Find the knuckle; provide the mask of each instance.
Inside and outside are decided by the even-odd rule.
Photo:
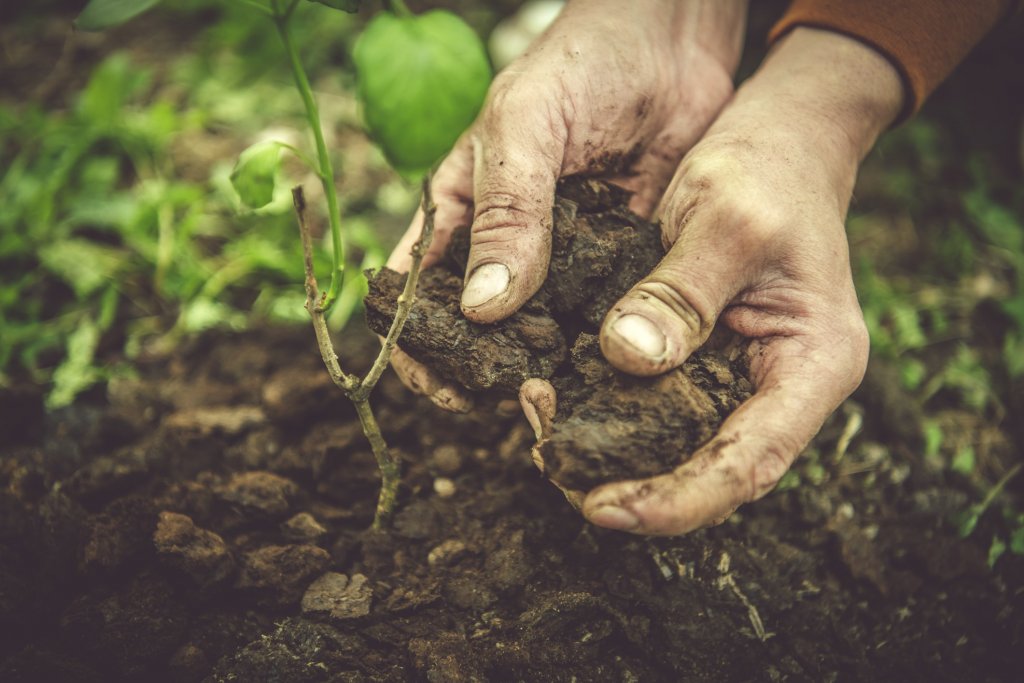
[[[755,189],[759,184],[743,181],[749,174],[741,160],[727,154],[706,152],[685,159],[681,168],[681,182],[676,193],[679,199],[668,204],[664,213],[663,236],[666,241],[674,241],[692,224],[705,224],[728,231],[738,253],[755,253],[778,238],[780,232],[787,222],[779,207],[779,202]]]
[[[862,313],[858,311],[851,315],[846,327],[844,335],[850,348],[850,365],[849,382],[844,386],[844,390],[847,395],[851,393],[860,385],[866,371],[870,350],[870,336]]]
[[[637,285],[634,290],[633,295],[642,301],[655,304],[665,308],[686,328],[686,332],[690,338],[700,337],[710,328],[710,322],[691,301],[690,297],[677,284],[667,279],[658,279],[653,276]]]
[[[532,222],[533,212],[523,206],[520,198],[510,194],[497,192],[488,193],[479,199],[476,205],[472,231],[476,233],[481,233],[511,229],[516,231],[528,229]]]
[[[789,450],[781,443],[773,443],[769,442],[760,451],[752,464],[750,472],[750,490],[748,502],[762,497],[774,488],[785,473],[789,470],[792,460]]]
[[[483,109],[482,119],[484,130],[497,132],[506,129],[510,121],[520,122],[525,118],[534,118],[544,113],[546,104],[550,98],[528,81],[524,81],[517,72],[503,72],[495,78]]]

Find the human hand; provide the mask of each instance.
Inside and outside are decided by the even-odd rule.
[[[868,337],[852,281],[844,223],[858,165],[879,134],[898,115],[903,90],[895,69],[875,51],[841,34],[799,28],[781,42],[680,165],[659,211],[668,254],[658,267],[614,306],[601,326],[601,349],[611,365],[635,375],[654,375],[678,366],[705,341],[717,322],[750,339],[749,358],[756,394],[725,421],[717,435],[674,472],[649,479],[606,484],[587,493],[566,492],[590,521],[600,526],[646,534],[678,534],[724,520],[738,505],[759,498],[771,490],[834,409],[860,384],[868,357]],[[525,414],[541,438],[549,430],[557,399],[549,383],[531,379],[520,392]]]
[[[643,215],[650,215],[681,159],[732,95],[732,74],[739,60],[747,1],[659,0],[625,3],[610,0],[570,2],[557,20],[527,53],[496,77],[481,114],[436,171],[431,188],[436,207],[434,241],[423,262],[426,268],[443,254],[454,228],[472,223],[471,246],[461,309],[469,320],[492,323],[513,313],[538,290],[547,275],[555,184],[561,176],[584,173],[609,178],[634,192],[631,208]],[[398,376],[414,391],[427,394],[437,404],[452,410],[468,410],[471,402],[464,392],[398,350],[391,360]],[[409,251],[421,231],[423,216],[418,213],[386,265],[402,273],[410,267]]]

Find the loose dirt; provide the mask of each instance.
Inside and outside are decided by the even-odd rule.
[[[1024,559],[1007,553],[992,570],[986,564],[987,541],[1002,521],[987,515],[971,539],[961,540],[947,517],[970,502],[943,474],[919,465],[914,450],[891,436],[889,457],[867,474],[858,454],[832,459],[850,412],[837,414],[810,448],[829,474],[823,481],[772,494],[716,528],[673,539],[646,539],[590,527],[535,470],[529,455],[534,433],[519,414],[485,404],[469,415],[450,415],[406,391],[389,373],[373,398],[386,436],[403,457],[405,472],[394,529],[368,534],[379,484],[375,466],[351,408],[328,385],[310,330],[300,329],[207,335],[167,358],[140,360],[137,380],[120,379],[68,409],[43,417],[38,393],[16,390],[28,420],[4,436],[0,477],[0,681],[545,681],[1016,680],[1024,616]],[[368,364],[375,341],[349,335],[340,349],[348,367]],[[868,412],[860,440],[879,438],[882,421]],[[322,403],[281,401],[312,391]]]

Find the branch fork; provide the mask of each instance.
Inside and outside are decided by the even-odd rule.
[[[320,292],[313,267],[312,238],[306,218],[306,203],[302,186],[292,188],[293,203],[297,218],[303,247],[306,297],[305,307],[312,320],[319,350],[332,380],[354,404],[365,434],[369,441],[382,476],[382,484],[373,525],[378,530],[387,524],[394,510],[400,476],[400,461],[387,446],[369,403],[369,396],[387,367],[394,348],[416,300],[415,294],[423,259],[429,248],[433,238],[436,207],[432,199],[430,184],[431,178],[429,174],[424,180],[422,206],[424,217],[422,233],[411,249],[412,263],[402,292],[397,301],[397,311],[376,359],[365,376],[360,378],[345,371],[341,366],[327,327],[326,310],[330,303],[325,292]]]

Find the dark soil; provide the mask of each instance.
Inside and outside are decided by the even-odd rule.
[[[569,178],[561,180],[554,208],[551,263],[545,285],[523,308],[506,320],[486,326],[470,322],[461,314],[459,303],[469,250],[469,228],[457,230],[442,262],[421,275],[416,302],[398,342],[404,351],[445,378],[472,390],[514,396],[527,378],[549,379],[557,390],[558,408],[550,435],[539,445],[548,477],[565,488],[586,491],[605,482],[663,474],[677,467],[716,432],[724,418],[751,394],[743,346],[732,342],[725,353],[725,341],[707,346],[681,368],[655,378],[636,378],[617,371],[601,357],[595,335],[608,311],[630,287],[652,270],[664,254],[659,227],[628,211],[628,192],[594,179]],[[405,277],[385,268],[372,279],[366,303],[368,324],[375,333],[387,334]]]
[[[1007,554],[989,570],[984,541],[1000,521],[986,517],[974,538],[960,541],[947,517],[967,504],[967,497],[891,438],[891,459],[868,475],[821,455],[830,475],[820,487],[809,484],[767,497],[722,526],[673,539],[644,539],[587,525],[530,463],[532,431],[516,411],[480,410],[466,417],[444,413],[386,376],[374,400],[387,437],[407,462],[398,514],[389,533],[368,534],[378,486],[376,469],[353,412],[329,386],[308,329],[204,337],[172,357],[141,362],[139,379],[112,382],[107,393],[45,418],[35,409],[17,431],[31,436],[0,458],[0,681],[541,681],[1016,680],[1024,616],[1024,559]],[[846,416],[841,412],[818,437],[809,457],[834,451]],[[344,346],[348,365],[369,360],[372,343],[350,340]],[[880,425],[868,414],[863,438],[879,435]],[[290,400],[300,394],[320,396],[320,404]]]

